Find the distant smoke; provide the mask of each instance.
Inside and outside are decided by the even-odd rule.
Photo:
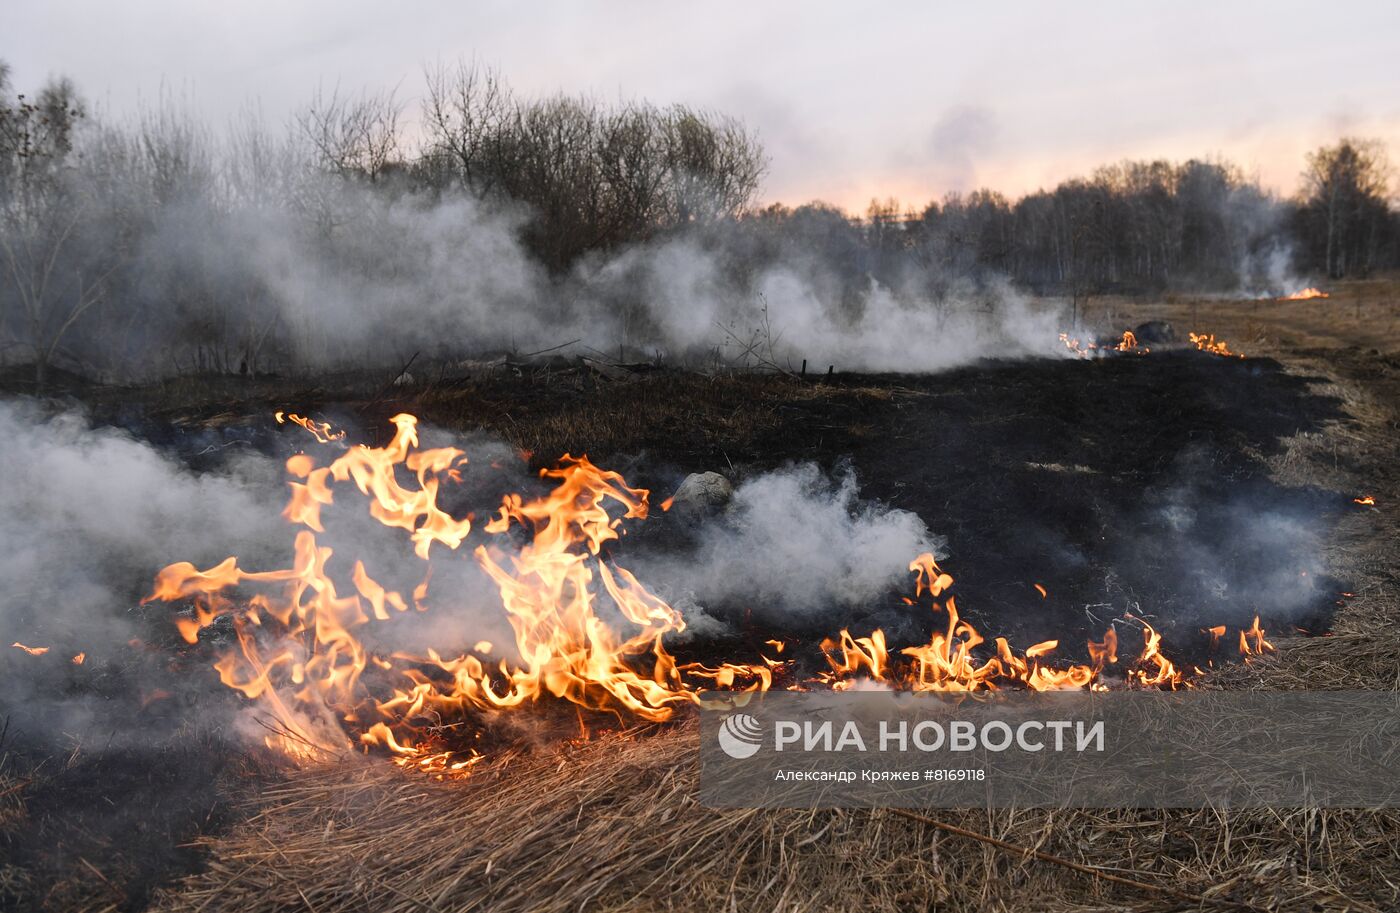
[[[690,231],[586,260],[565,276],[551,276],[531,258],[518,239],[521,215],[465,197],[392,196],[349,186],[335,188],[337,205],[351,214],[329,240],[309,237],[291,221],[271,213],[229,221],[186,206],[158,212],[159,226],[142,247],[141,259],[150,265],[130,309],[157,313],[175,301],[217,307],[231,296],[242,301],[236,339],[210,338],[206,348],[224,352],[220,369],[232,370],[247,356],[254,370],[278,370],[285,362],[313,368],[401,365],[416,353],[422,361],[498,351],[532,352],[563,345],[562,354],[615,353],[622,344],[641,357],[663,356],[694,363],[795,368],[804,360],[845,371],[933,371],[992,356],[1063,355],[1055,336],[1063,322],[1055,308],[1038,306],[1003,282],[972,283],[954,275],[908,275],[897,285],[883,285],[867,275],[857,281],[820,248],[752,251],[740,231],[728,238]],[[184,314],[131,327],[146,337],[129,343],[134,350],[189,353],[202,342]],[[150,360],[140,373],[161,373],[182,361]],[[191,289],[190,264],[201,264],[206,290]],[[227,326],[211,311],[211,325]]]
[[[931,182],[933,187],[945,193],[971,191],[977,184],[977,158],[986,154],[994,147],[998,132],[997,121],[988,109],[972,106],[957,106],[945,112],[938,120],[928,135],[924,159],[932,164]]]
[[[1294,271],[1294,253],[1291,247],[1283,244],[1270,247],[1257,255],[1245,255],[1239,268],[1242,296],[1248,298],[1268,298],[1283,297],[1302,290],[1310,284]]]

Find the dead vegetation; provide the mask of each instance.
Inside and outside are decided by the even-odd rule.
[[[501,759],[464,784],[435,784],[370,762],[354,769],[303,771],[257,799],[257,813],[229,839],[212,842],[209,869],[163,897],[155,908],[166,911],[355,910],[370,908],[390,913],[424,910],[560,911],[573,910],[814,910],[849,905],[872,911],[927,909],[958,911],[1243,909],[1247,910],[1374,911],[1393,909],[1400,817],[1393,812],[1299,809],[1228,812],[1098,810],[930,811],[928,817],[980,837],[959,835],[897,811],[791,811],[711,810],[696,804],[695,729],[683,723],[654,733],[616,735],[542,756]]]
[[[606,736],[549,752],[495,759],[464,784],[438,784],[371,762],[346,770],[303,770],[252,802],[250,819],[227,838],[207,840],[209,869],[166,893],[156,906],[163,911],[380,910],[805,910],[855,906],[865,910],[1046,911],[1164,910],[1384,911],[1400,905],[1400,814],[1392,810],[1281,809],[1229,810],[784,811],[709,810],[694,800],[696,733],[692,723]],[[1395,689],[1400,666],[1399,541],[1392,514],[1357,510],[1341,521],[1326,558],[1338,576],[1365,582],[1338,610],[1329,637],[1278,636],[1279,657],[1214,673],[1212,687],[1278,689]],[[1333,352],[1293,360],[1299,372],[1327,371],[1352,418],[1294,438],[1268,461],[1280,483],[1372,492],[1380,505],[1400,503],[1395,405],[1400,402],[1400,367],[1366,357],[1336,358]]]
[[[694,723],[679,723],[492,759],[464,783],[437,784],[369,758],[364,764],[293,772],[261,793],[244,792],[243,822],[224,835],[207,833],[196,841],[205,869],[161,891],[152,906],[163,911],[350,910],[804,910],[854,906],[869,910],[1046,911],[1162,910],[1385,911],[1400,906],[1400,812],[1306,808],[1243,811],[1103,810],[929,811],[923,820],[899,811],[716,811],[696,804]],[[930,395],[892,382],[814,384],[773,377],[668,375],[600,383],[557,373],[535,377],[537,397],[480,380],[457,388],[425,381],[379,401],[373,388],[356,400],[359,416],[401,407],[405,399],[434,423],[453,428],[486,427],[547,459],[568,449],[638,453],[653,445],[719,465],[787,451],[773,443],[797,419],[811,445],[870,420],[870,411]],[[1315,392],[1340,401],[1348,416],[1292,435],[1279,450],[1257,454],[1278,484],[1374,495],[1380,510],[1358,508],[1341,517],[1325,549],[1329,571],[1358,586],[1332,617],[1329,637],[1270,635],[1280,653],[1268,661],[1214,671],[1210,687],[1268,689],[1395,689],[1400,683],[1400,529],[1389,505],[1400,504],[1399,364],[1366,351],[1278,349],[1290,372],[1319,380]],[[102,883],[115,874],[88,861],[47,902],[48,909],[139,909]],[[13,766],[0,766],[0,830],[22,821],[33,787]],[[187,411],[195,422],[225,414],[235,423],[265,401],[250,398],[194,410],[193,400],[164,408]],[[33,898],[31,869],[0,868],[0,888]],[[1083,476],[1078,464],[1035,465],[1031,471]],[[835,415],[803,411],[814,400],[841,404]]]

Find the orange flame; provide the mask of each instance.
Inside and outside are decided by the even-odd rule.
[[[15,642],[10,645],[14,648],[17,648],[32,656],[41,656],[49,652],[50,647],[33,647],[27,646],[19,642]]]
[[[1245,358],[1242,353],[1233,352],[1225,341],[1216,339],[1215,334],[1204,334],[1188,333],[1188,337],[1198,350],[1225,357],[1232,357]]]
[[[1072,353],[1081,358],[1091,358],[1100,352],[1130,352],[1140,354],[1146,354],[1150,352],[1149,348],[1141,346],[1132,330],[1125,330],[1118,342],[1111,344],[1106,343],[1102,346],[1095,342],[1091,341],[1084,343],[1064,332],[1059,333],[1059,339]]]
[[[1261,626],[1259,617],[1255,614],[1251,627],[1240,631],[1239,638],[1239,653],[1245,657],[1260,656],[1267,652],[1276,652],[1276,648],[1265,639],[1265,633]]]
[[[467,462],[457,448],[417,449],[417,419],[402,413],[392,419],[397,433],[384,447],[354,446],[323,468],[305,453],[287,460],[291,494],[283,516],[297,527],[289,567],[254,572],[240,567],[235,556],[203,571],[184,561],[162,568],[146,601],[191,601],[193,615],[176,620],[186,642],[198,643],[200,629],[229,618],[238,644],[213,664],[222,682],[262,708],[276,721],[266,743],[301,761],[344,752],[356,744],[386,750],[399,764],[442,777],[465,776],[482,757],[475,749],[447,752],[422,721],[464,720],[553,698],[587,709],[661,722],[700,702],[703,689],[767,690],[790,663],[761,656],[756,663],[677,664],[662,640],[686,629],[681,614],[604,554],[626,520],[647,518],[649,493],[582,457],[567,457],[540,475],[556,484],[535,500],[510,493],[482,531],[490,538],[471,553],[494,585],[514,634],[517,660],[483,661],[494,649],[486,640],[452,658],[429,648],[424,655],[375,655],[356,632],[366,625],[387,624],[409,608],[403,595],[377,582],[361,559],[332,577],[332,549],[319,543],[323,506],[334,504],[339,487],[349,483],[368,501],[368,513],[386,527],[405,531],[425,569],[410,598],[418,612],[427,608],[433,553],[456,552],[472,531],[471,519],[455,520],[438,503],[440,481]],[[1088,664],[1053,664],[1054,639],[1017,651],[1000,637],[987,652],[982,635],[960,616],[949,590],[954,581],[928,553],[911,561],[915,595],[942,616],[926,644],[890,653],[883,630],[856,637],[846,630],[820,644],[830,670],[792,688],[818,684],[840,690],[868,680],[910,690],[1105,689],[1104,667],[1119,663],[1118,636],[1111,626],[1101,642],[1088,642]],[[1160,651],[1160,634],[1139,619],[1144,630],[1144,649],[1122,672],[1129,686],[1177,688],[1190,682]],[[1271,649],[1257,621],[1241,638],[1254,656]],[[527,534],[513,551],[503,544],[519,530]],[[781,655],[785,644],[772,639],[767,644]],[[604,621],[615,613],[625,625]]]
[[[280,425],[289,421],[301,426],[315,437],[320,443],[327,444],[343,441],[346,436],[346,431],[333,432],[331,424],[324,422],[316,422],[308,418],[292,413],[286,413],[279,411],[273,414],[275,419]]]
[[[1300,300],[1321,299],[1330,298],[1329,294],[1314,287],[1310,287],[1292,293],[1283,297],[1281,300]]]

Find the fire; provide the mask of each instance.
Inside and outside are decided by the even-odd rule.
[[[1329,294],[1314,287],[1309,287],[1284,296],[1282,300],[1300,300],[1321,299],[1330,298]]]
[[[1261,626],[1259,616],[1255,615],[1251,627],[1240,632],[1238,644],[1240,654],[1245,657],[1261,656],[1265,653],[1276,652],[1276,648],[1265,639],[1265,633]]]
[[[1375,501],[1374,496],[1366,495],[1361,497],[1352,499],[1354,503],[1364,506],[1374,506],[1376,502]]]
[[[1147,354],[1151,350],[1146,347],[1140,346],[1134,333],[1130,330],[1125,330],[1119,340],[1115,343],[1101,345],[1093,341],[1083,343],[1078,339],[1064,332],[1059,333],[1059,339],[1072,353],[1081,358],[1093,358],[1097,353],[1120,352],[1130,352],[1140,354]]]
[[[428,563],[435,547],[457,551],[471,530],[471,520],[450,517],[437,503],[440,486],[467,458],[456,448],[417,449],[416,418],[398,414],[395,437],[382,448],[355,446],[323,468],[305,453],[287,460],[291,497],[282,516],[298,527],[291,567],[268,571],[244,571],[233,557],[203,572],[183,561],[161,570],[149,600],[194,600],[194,617],[177,621],[187,642],[197,642],[199,630],[226,616],[232,620],[239,647],[214,664],[224,684],[265,706],[281,730],[267,741],[297,758],[339,752],[349,745],[345,724],[360,732],[359,742],[381,745],[397,755],[417,755],[411,739],[414,718],[513,708],[546,697],[562,698],[587,709],[610,711],[653,721],[669,720],[679,706],[696,703],[702,687],[768,688],[773,678],[769,665],[678,666],[662,644],[664,636],[685,630],[681,614],[652,594],[626,570],[600,559],[605,544],[618,538],[621,519],[647,516],[647,491],[628,487],[618,473],[600,469],[581,456],[541,473],[558,484],[548,495],[532,501],[510,494],[484,531],[504,538],[517,526],[531,533],[528,542],[514,553],[482,545],[472,555],[498,588],[522,661],[488,667],[478,655],[393,656],[405,663],[403,682],[378,699],[370,697],[363,678],[371,663],[380,670],[395,665],[367,651],[354,629],[409,611],[404,596],[377,583],[361,560],[353,563],[350,592],[330,576],[331,549],[318,544],[322,507],[334,503],[336,483],[350,482],[369,499],[369,513],[383,525],[407,531],[417,557]],[[634,629],[627,635],[616,633],[596,612],[604,597]],[[411,596],[416,610],[424,610],[431,577],[431,563]],[[247,599],[235,598],[231,591],[252,583],[259,591]],[[417,481],[411,488],[399,483],[401,467]],[[623,518],[614,519],[607,506],[619,508]]]
[[[1188,337],[1198,350],[1225,357],[1232,357],[1245,358],[1242,353],[1233,352],[1225,341],[1216,339],[1215,334],[1203,334],[1189,333]]]
[[[323,422],[318,423],[308,418],[292,413],[286,413],[279,411],[274,414],[275,419],[280,425],[289,421],[302,427],[314,436],[318,442],[325,444],[343,441],[346,436],[346,431],[333,432],[331,424]]]
[[[436,733],[450,727],[454,746],[483,737],[482,718],[549,700],[657,723],[701,702],[704,689],[767,690],[793,663],[759,655],[756,663],[678,663],[663,644],[666,637],[686,630],[682,615],[607,556],[609,545],[620,537],[624,521],[646,519],[650,494],[580,456],[540,472],[554,487],[537,499],[507,494],[471,556],[494,585],[514,635],[517,660],[488,660],[494,645],[481,640],[459,655],[375,653],[358,632],[428,606],[434,557],[457,552],[473,531],[472,518],[456,519],[439,505],[443,481],[458,480],[468,457],[456,448],[419,449],[416,418],[402,413],[392,419],[397,433],[384,447],[352,446],[324,467],[306,453],[287,459],[290,497],[282,516],[297,527],[288,568],[248,571],[233,557],[203,571],[184,561],[160,570],[148,601],[191,601],[193,614],[176,622],[190,644],[220,617],[229,620],[237,643],[213,664],[222,682],[257,704],[274,722],[265,742],[295,759],[307,761],[373,745],[403,766],[444,778],[464,776],[485,756],[476,748],[450,748]],[[1088,663],[1052,663],[1059,641],[1047,640],[1017,652],[1003,637],[990,643],[959,614],[948,576],[928,553],[911,561],[915,600],[927,600],[935,622],[928,643],[892,652],[881,629],[858,637],[846,630],[820,644],[829,671],[787,687],[851,688],[866,679],[896,688],[932,691],[1106,689],[1105,668],[1120,664],[1118,634],[1111,626],[1101,641],[1087,643]],[[364,560],[340,561],[316,537],[325,531],[322,512],[346,488],[357,490],[380,525],[406,532],[423,575],[408,597],[376,581]],[[1144,631],[1140,655],[1121,664],[1122,681],[1133,687],[1184,687],[1195,670],[1181,671],[1161,653],[1161,636],[1142,619],[1129,618]],[[1252,656],[1271,650],[1257,621],[1240,636]],[[303,426],[320,440],[337,441],[324,425]],[[766,645],[782,655],[787,644],[771,639]]]
[[[41,656],[49,652],[50,647],[31,647],[19,642],[15,642],[10,645],[32,656]]]

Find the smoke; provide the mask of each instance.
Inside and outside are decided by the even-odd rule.
[[[135,363],[107,363],[113,373],[160,374],[197,358],[214,358],[213,368],[232,371],[245,361],[256,371],[401,365],[417,353],[421,363],[500,351],[532,352],[564,345],[564,354],[627,349],[689,363],[796,368],[803,360],[848,371],[935,371],[994,356],[1062,353],[1055,339],[1061,315],[1043,306],[1038,309],[1006,283],[961,281],[955,276],[908,275],[888,285],[848,268],[816,246],[763,250],[739,228],[713,232],[687,231],[587,259],[565,275],[551,275],[536,262],[520,241],[523,213],[463,196],[388,195],[345,184],[328,189],[340,218],[330,235],[308,235],[296,221],[272,210],[221,217],[197,201],[160,210],[137,255],[144,268],[139,286],[124,290],[112,309],[148,314],[148,319],[122,324],[119,351],[143,353]],[[236,316],[224,312],[230,300],[239,301]]]
[[[93,428],[81,414],[68,413],[47,417],[30,404],[0,401],[0,457],[7,469],[0,477],[0,574],[9,584],[0,590],[0,619],[6,641],[28,637],[60,637],[82,643],[94,629],[122,621],[112,608],[133,606],[156,568],[176,560],[211,563],[238,552],[257,559],[280,532],[277,504],[282,486],[271,461],[250,453],[235,458],[224,472],[196,474],[120,430]]]
[[[1290,244],[1280,243],[1269,247],[1256,254],[1246,253],[1238,270],[1242,287],[1240,292],[1244,298],[1273,298],[1286,296],[1301,291],[1310,284],[1294,270],[1295,254]]]
[[[989,357],[1062,356],[1065,350],[1056,337],[1063,318],[1056,308],[1037,307],[1003,281],[973,282],[944,276],[937,294],[919,286],[922,276],[909,276],[896,285],[883,284],[867,274],[854,278],[821,250],[785,250],[776,256],[757,257],[740,237],[706,238],[685,235],[632,249],[595,267],[578,270],[564,287],[577,305],[568,334],[604,351],[619,339],[637,348],[694,358],[707,355],[729,363],[797,369],[802,362],[850,371],[928,372],[948,369]]]
[[[196,473],[119,430],[92,428],[84,416],[73,413],[49,415],[30,403],[0,402],[0,523],[0,651],[0,701],[22,721],[31,713],[43,720],[33,731],[80,734],[94,725],[112,727],[119,709],[113,697],[136,700],[139,691],[155,692],[153,660],[128,646],[128,640],[150,640],[152,628],[138,605],[158,568],[180,559],[208,566],[236,552],[259,562],[285,533],[278,514],[281,484],[276,465],[257,454],[239,454],[220,472]],[[97,695],[71,689],[69,657],[84,652],[88,675],[132,676],[130,695]],[[51,655],[32,658],[9,646],[14,642],[50,649]]]
[[[992,112],[985,108],[973,106],[956,106],[943,114],[936,122],[928,135],[923,155],[918,158],[930,163],[931,185],[947,192],[967,192],[974,188],[977,177],[977,159],[994,150],[999,133],[999,126]]]
[[[924,552],[942,553],[944,541],[931,533],[917,514],[860,499],[857,479],[849,470],[834,480],[811,463],[757,475],[739,485],[725,511],[698,526],[693,544],[679,555],[645,557],[631,562],[640,579],[655,582],[659,590],[685,608],[693,628],[703,635],[725,625],[732,612],[743,612],[780,630],[791,625],[818,625],[857,610],[873,609],[873,604],[909,587],[911,559]]]
[[[1326,523],[1309,498],[1258,480],[1223,485],[1207,451],[1191,447],[1178,457],[1178,468],[1168,484],[1146,491],[1136,517],[1137,535],[1127,534],[1113,547],[1115,565],[1131,570],[1140,580],[1160,579],[1159,588],[1177,594],[1174,622],[1183,623],[1247,625],[1256,613],[1286,624],[1307,622],[1329,603],[1336,583],[1327,577],[1323,549]]]
[[[238,125],[226,141],[169,102],[131,126],[97,125],[77,131],[76,149],[32,221],[37,262],[52,262],[52,290],[36,323],[0,318],[0,333],[13,339],[5,357],[23,362],[50,350],[61,367],[112,381],[142,380],[193,372],[263,373],[400,366],[416,355],[420,368],[499,351],[623,352],[692,365],[795,368],[805,361],[849,371],[933,371],[993,356],[1057,352],[1058,313],[1039,309],[991,274],[921,255],[889,256],[871,247],[862,229],[834,211],[809,206],[785,215],[717,215],[586,238],[591,221],[570,231],[568,249],[544,228],[573,225],[558,213],[530,207],[502,193],[477,193],[431,176],[431,155],[370,174],[336,173],[303,138],[274,139],[255,123]],[[31,278],[21,270],[0,286],[0,306]],[[80,319],[66,320],[70,300],[85,301]],[[565,210],[588,205],[570,197]]]
[[[0,665],[11,671],[0,680],[0,703],[25,715],[51,716],[43,728],[79,732],[101,723],[114,695],[85,693],[70,683],[105,669],[129,677],[128,700],[163,689],[195,696],[217,690],[203,650],[191,654],[194,668],[175,674],[127,642],[173,643],[172,605],[139,606],[160,567],[181,560],[205,569],[234,554],[243,569],[259,571],[290,567],[295,530],[280,516],[286,493],[282,461],[264,452],[233,448],[217,468],[201,472],[121,430],[93,426],[81,413],[47,414],[34,404],[6,401],[0,404],[0,455],[8,469],[0,483],[0,571],[9,585],[0,591]],[[725,610],[740,607],[773,622],[816,618],[824,610],[858,608],[906,587],[909,561],[923,551],[940,551],[942,544],[915,514],[862,500],[851,472],[832,479],[810,464],[754,476],[738,486],[728,510],[694,526],[682,548],[662,554],[645,548],[620,548],[616,559],[660,595],[675,598],[695,633],[721,632]],[[455,554],[435,546],[426,611],[410,611],[358,628],[356,634],[376,653],[455,654],[485,639],[499,656],[513,658],[514,636],[496,588],[469,554],[481,540],[508,565],[517,537],[483,535],[478,524],[474,539]],[[351,592],[348,573],[357,558],[382,585],[407,595],[425,576],[408,536],[373,519],[352,486],[341,486],[323,513],[318,545],[333,550],[327,568]],[[540,493],[545,482],[527,477],[525,465],[507,445],[482,435],[459,436],[424,427],[422,446],[458,445],[469,455],[459,482],[444,490],[444,509],[486,517],[505,492]],[[36,659],[7,646],[13,642],[51,648],[53,655]],[[207,633],[217,651],[234,645],[218,625]],[[289,444],[248,432],[267,451],[285,450]],[[66,658],[86,653],[86,670],[76,670]],[[308,442],[296,428],[290,445],[298,450]]]

